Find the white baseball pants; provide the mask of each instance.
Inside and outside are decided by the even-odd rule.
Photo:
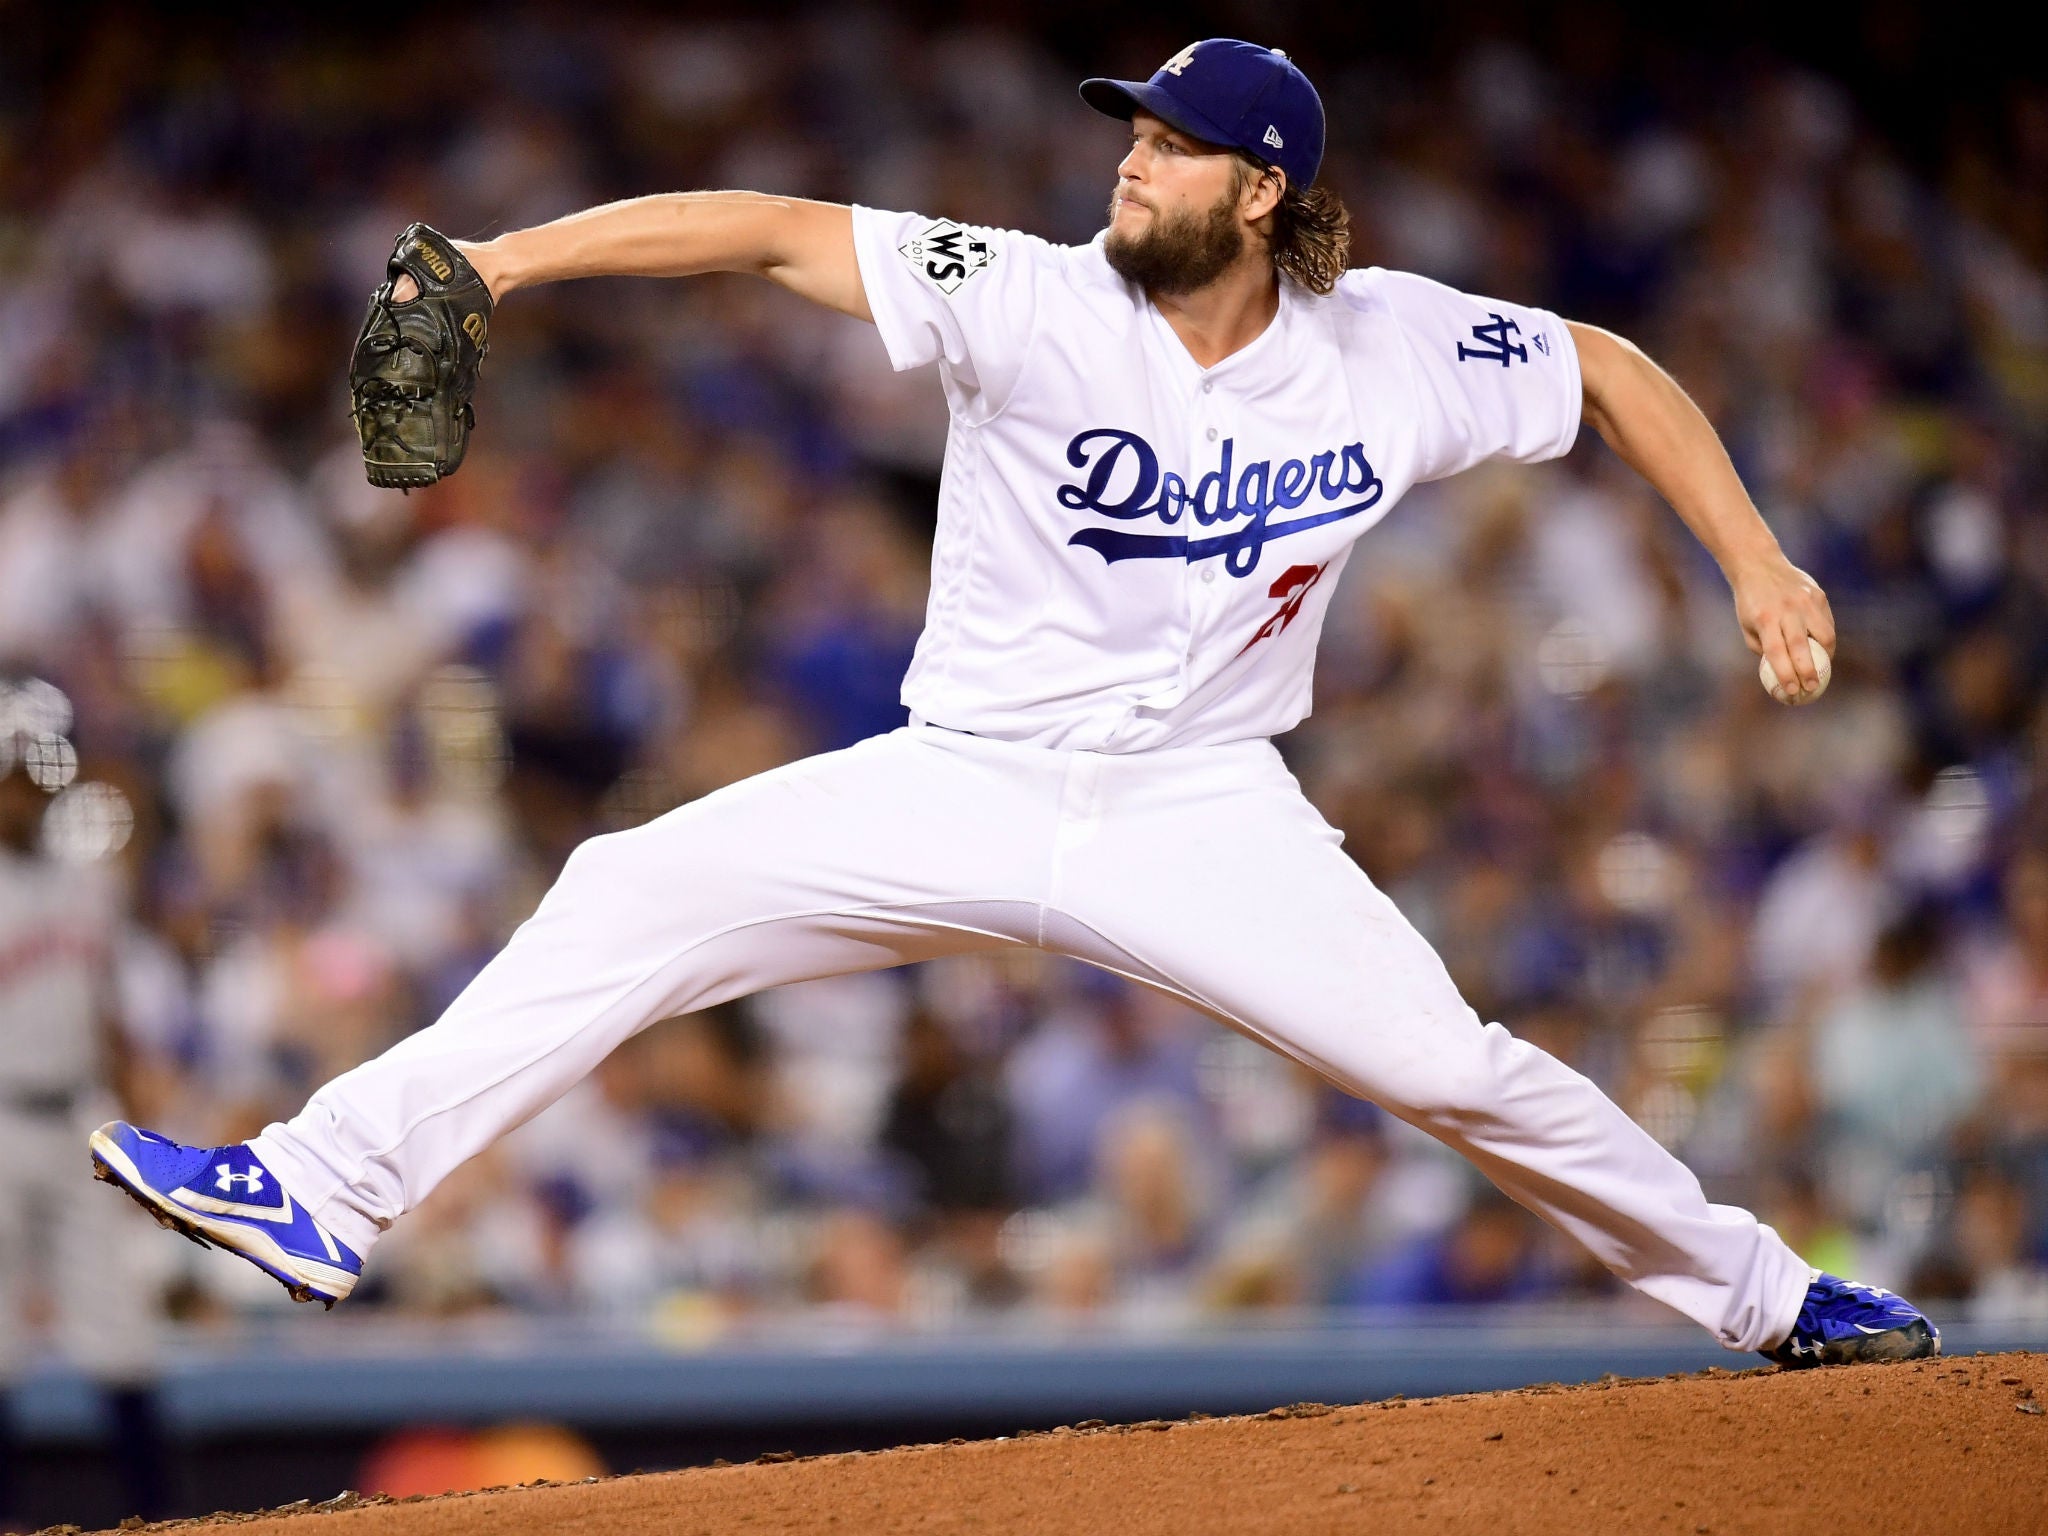
[[[1586,1079],[1467,1007],[1432,948],[1348,857],[1267,740],[1118,755],[1047,749],[915,725],[730,786],[641,827],[584,843],[532,916],[438,1022],[322,1088],[292,1122],[269,1126],[254,1149],[290,1192],[359,1253],[465,1160],[554,1101],[625,1039],[651,1022],[786,983],[1019,943],[1071,955],[1163,990],[1291,1056],[1452,1146],[1519,1202],[1575,1237],[1624,1279],[1744,1351],[1773,1345],[1789,1332],[1807,1289],[1807,1266],[1748,1211],[1708,1203],[1695,1177]]]

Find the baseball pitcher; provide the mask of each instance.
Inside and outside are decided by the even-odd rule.
[[[1177,997],[1438,1137],[1627,1280],[1739,1348],[1797,1366],[1934,1353],[1936,1330],[1900,1298],[1814,1271],[1748,1211],[1708,1203],[1695,1177],[1582,1076],[1468,1008],[1431,948],[1339,846],[1268,740],[1305,717],[1319,629],[1352,545],[1413,487],[1495,458],[1534,463],[1567,453],[1585,421],[1664,495],[1727,573],[1742,633],[1795,703],[1819,690],[1809,639],[1830,654],[1836,639],[1825,597],[1778,549],[1704,416],[1640,350],[1600,330],[1393,271],[1349,270],[1342,204],[1316,184],[1325,128],[1317,92],[1280,51],[1212,38],[1181,50],[1145,82],[1087,80],[1084,100],[1132,127],[1104,231],[1079,248],[935,217],[740,193],[652,195],[469,246],[417,225],[402,236],[353,360],[357,420],[373,481],[425,485],[460,462],[496,304],[523,287],[580,276],[749,272],[877,327],[896,369],[937,364],[950,411],[927,622],[904,685],[907,728],[761,775],[577,851],[537,911],[438,1023],[321,1089],[298,1116],[243,1145],[192,1149],[118,1122],[92,1138],[97,1167],[173,1227],[242,1254],[308,1300],[346,1297],[379,1235],[465,1160],[548,1104],[648,1022],[784,983],[1006,945],[1031,945],[1085,960]]]

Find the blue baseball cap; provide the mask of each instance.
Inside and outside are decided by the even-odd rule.
[[[1190,45],[1171,57],[1146,83],[1091,77],[1079,89],[1085,103],[1108,116],[1128,121],[1141,109],[1192,137],[1242,150],[1285,172],[1290,184],[1304,189],[1314,182],[1325,147],[1325,120],[1319,96],[1304,74],[1282,52],[1234,39],[1210,38]]]

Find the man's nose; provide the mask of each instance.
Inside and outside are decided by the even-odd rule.
[[[1142,180],[1142,162],[1146,155],[1146,148],[1142,143],[1134,144],[1117,168],[1120,179]]]

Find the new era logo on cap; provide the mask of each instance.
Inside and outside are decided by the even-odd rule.
[[[1301,70],[1282,52],[1235,39],[1211,38],[1189,45],[1170,57],[1147,82],[1095,78],[1083,82],[1080,95],[1096,110],[1127,121],[1141,109],[1196,139],[1242,150],[1284,171],[1290,183],[1304,188],[1313,182],[1322,158],[1325,130],[1321,100]]]

